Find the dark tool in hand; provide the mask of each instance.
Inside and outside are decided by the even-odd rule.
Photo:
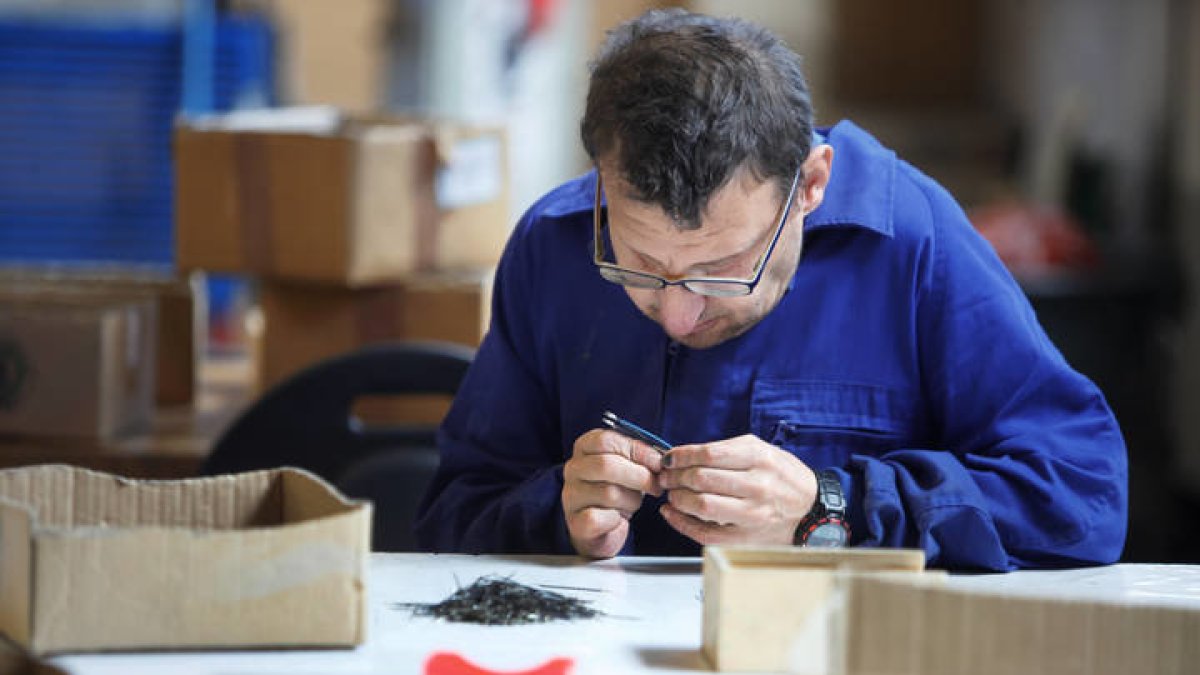
[[[605,411],[602,415],[602,424],[626,436],[650,445],[662,453],[666,453],[673,447],[671,443],[629,421],[623,419],[611,411]]]

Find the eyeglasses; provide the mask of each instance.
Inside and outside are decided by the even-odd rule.
[[[737,297],[750,295],[760,281],[766,265],[776,246],[790,213],[802,174],[798,169],[791,185],[783,210],[769,244],[762,256],[757,260],[751,279],[742,279],[718,277],[694,277],[672,280],[653,274],[629,269],[604,260],[605,250],[602,234],[602,219],[600,205],[603,187],[601,179],[597,171],[593,213],[594,227],[594,262],[601,276],[607,281],[627,287],[656,290],[675,285],[681,286],[696,294],[713,297]]]

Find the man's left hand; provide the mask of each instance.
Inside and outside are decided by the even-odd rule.
[[[795,529],[812,508],[816,500],[817,482],[814,472],[795,456],[752,435],[744,435],[731,439],[701,444],[675,446],[663,459],[663,470],[658,477],[659,485],[669,491],[668,502],[661,507],[662,516],[676,530],[703,545],[740,543],[792,545]]]

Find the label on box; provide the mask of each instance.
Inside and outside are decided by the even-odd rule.
[[[495,200],[500,196],[502,188],[502,150],[501,139],[495,134],[457,141],[451,148],[446,164],[439,169],[436,181],[436,198],[440,209],[455,209]]]

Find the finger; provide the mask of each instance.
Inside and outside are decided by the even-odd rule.
[[[568,513],[590,508],[614,509],[628,516],[635,512],[642,504],[643,496],[641,492],[606,483],[598,483],[582,481],[564,484],[563,496],[564,508]]]
[[[600,558],[610,557],[617,554],[623,546],[628,534],[628,521],[617,512],[609,509],[591,508],[568,515],[566,520],[572,543],[578,553],[585,556]]]
[[[702,545],[715,545],[731,543],[736,543],[741,537],[739,530],[734,527],[705,521],[684,513],[667,503],[660,506],[660,513],[668,524],[685,536]]]
[[[742,524],[750,522],[748,501],[738,498],[708,493],[696,492],[686,488],[679,488],[668,491],[668,502],[676,509],[683,513],[705,521],[724,525],[733,524]]]
[[[762,465],[767,459],[767,451],[775,448],[753,436],[743,436],[737,438],[700,444],[676,446],[665,455],[661,462],[665,468],[675,469],[699,466],[739,470],[746,470]]]
[[[649,493],[657,496],[661,494],[661,489],[654,473],[644,466],[615,454],[599,454],[574,457],[564,465],[564,482],[581,481],[597,483],[608,483],[643,493]]]
[[[753,499],[762,496],[765,491],[760,472],[702,467],[690,467],[682,469],[665,469],[659,476],[658,484],[664,489],[686,488],[694,491],[747,499]]]
[[[662,453],[654,447],[611,430],[601,429],[592,429],[578,438],[573,449],[574,455],[589,455],[614,454],[636,463],[656,472],[662,469]]]

